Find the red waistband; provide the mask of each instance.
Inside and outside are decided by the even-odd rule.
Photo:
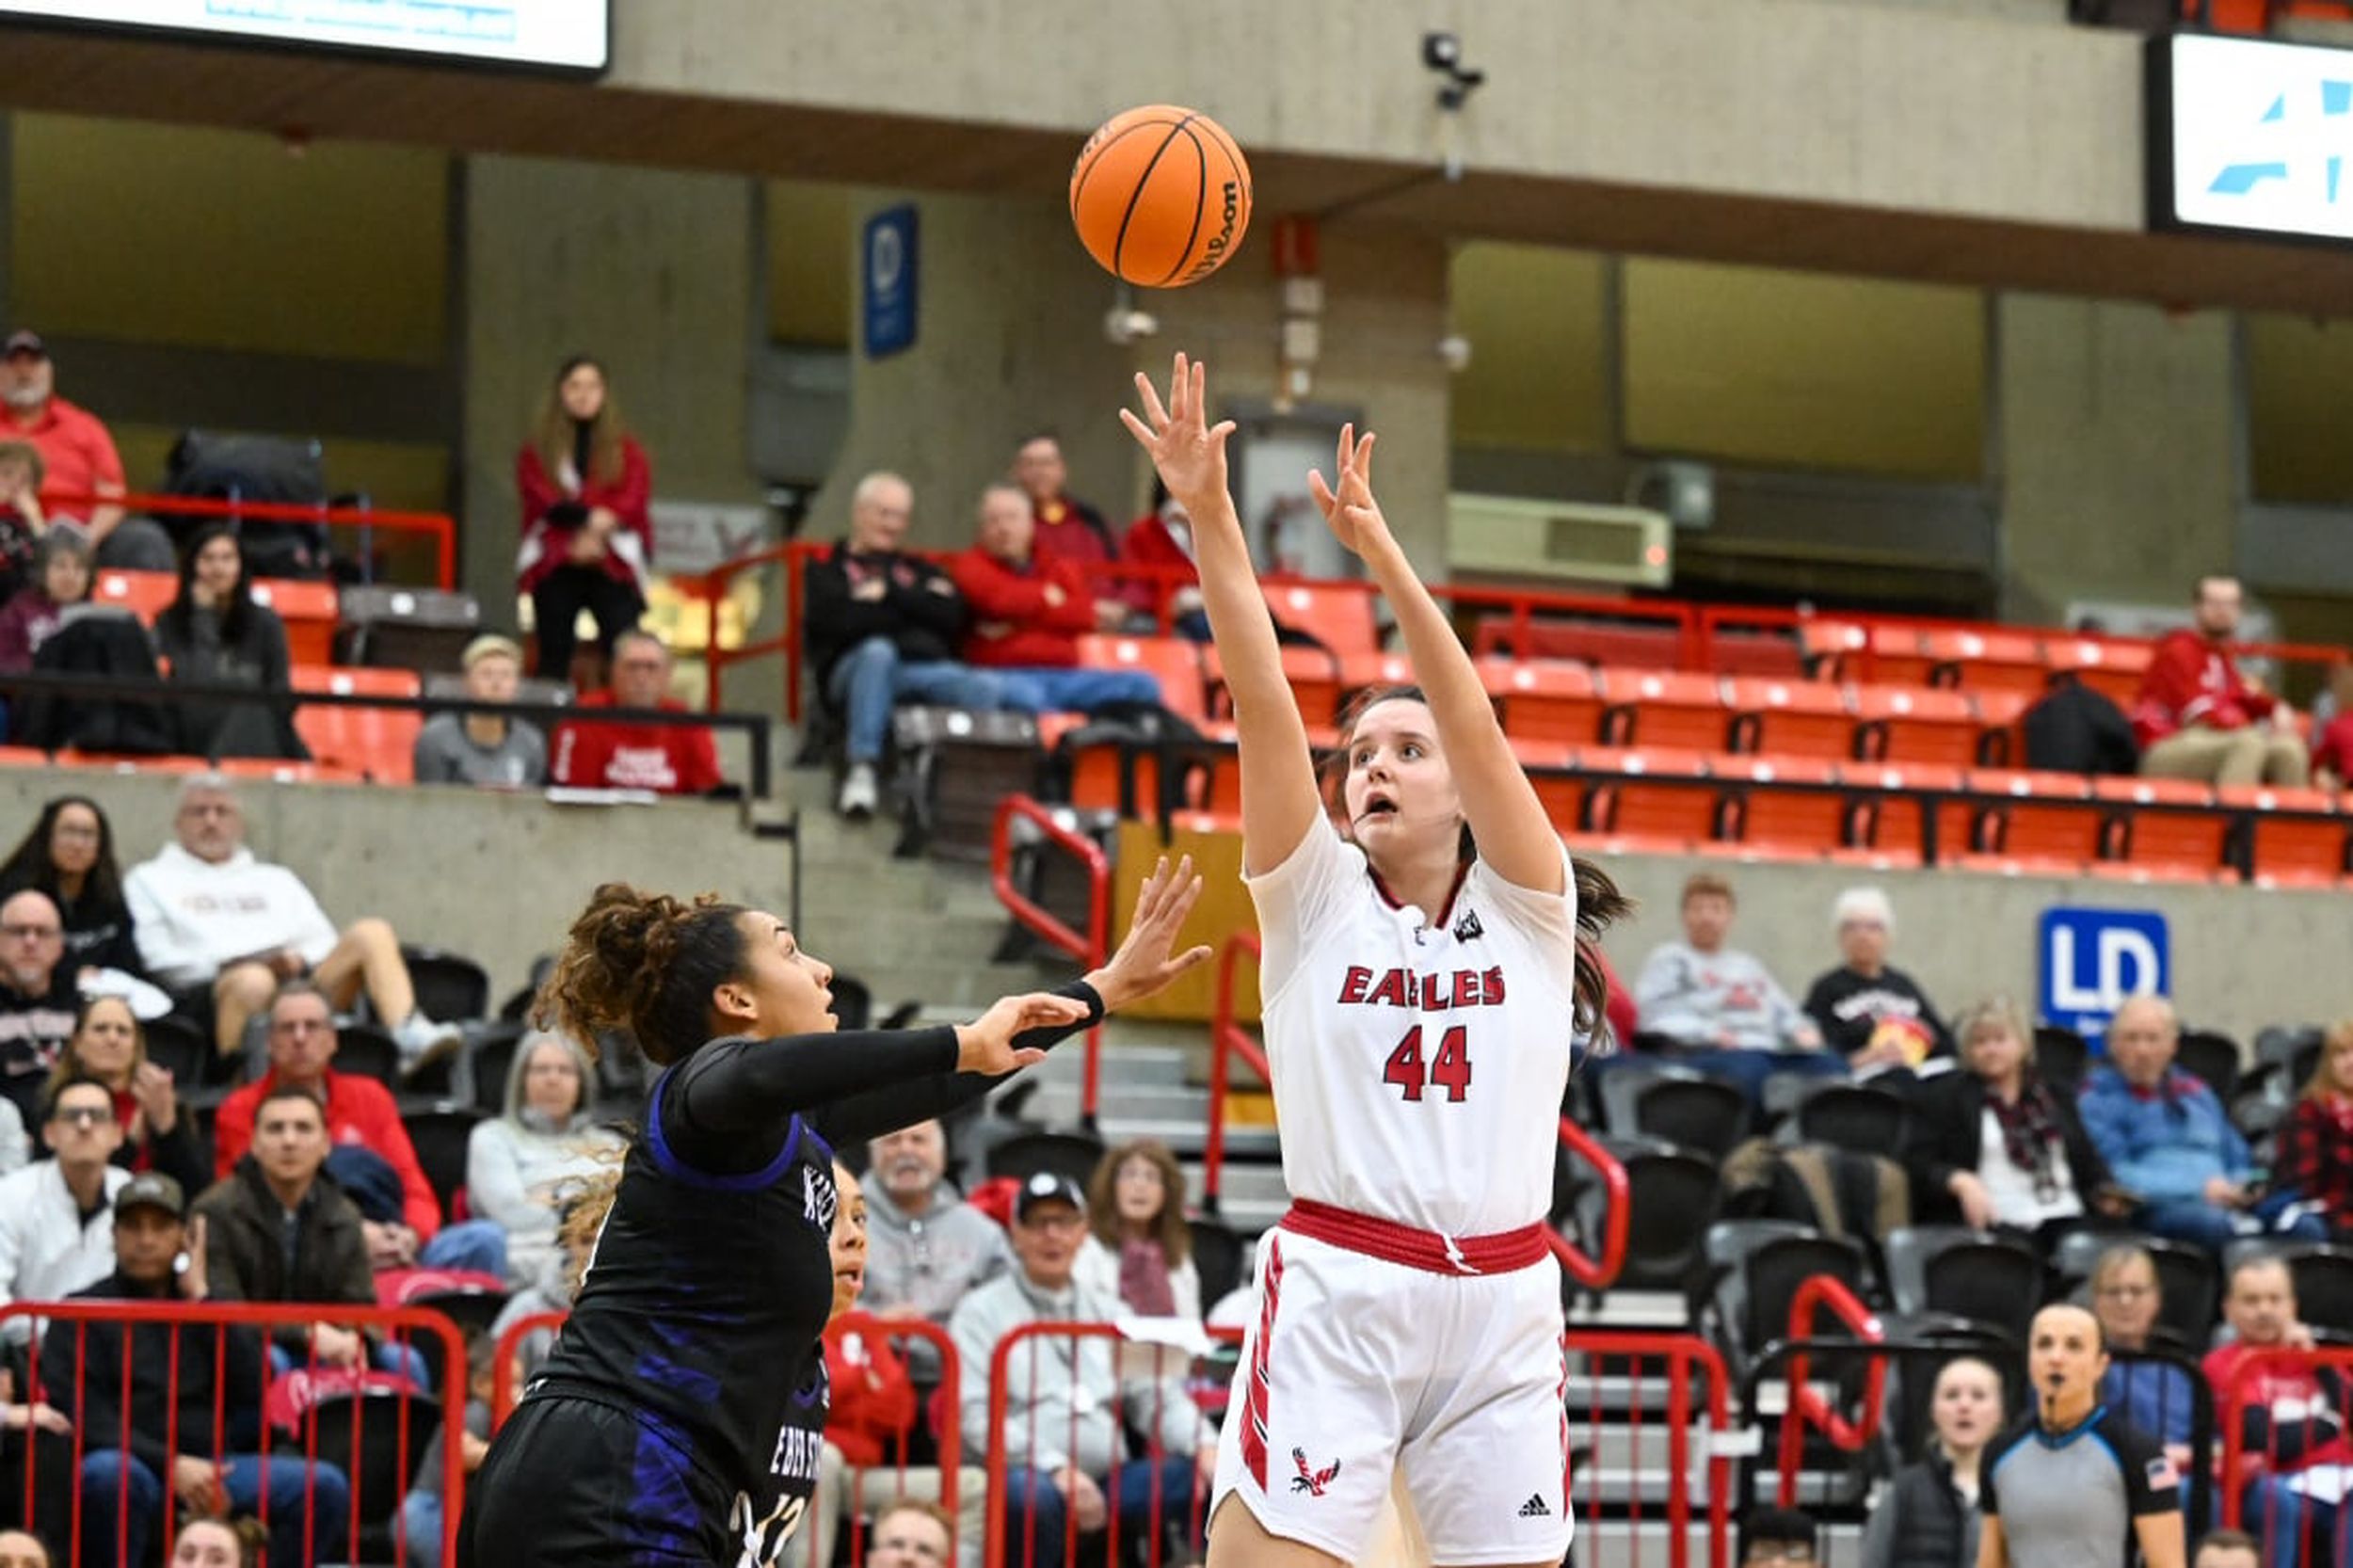
[[[1550,1249],[1541,1221],[1511,1231],[1477,1237],[1454,1238],[1305,1199],[1294,1199],[1279,1224],[1281,1228],[1343,1249],[1441,1275],[1506,1273],[1544,1261]]]

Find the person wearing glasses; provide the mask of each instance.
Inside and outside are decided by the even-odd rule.
[[[16,1300],[55,1302],[101,1281],[116,1267],[111,1202],[133,1174],[110,1162],[123,1137],[109,1088],[92,1078],[77,1077],[64,1081],[49,1094],[41,1118],[41,1141],[52,1156],[0,1178],[0,1304]],[[29,1343],[34,1320],[18,1316],[0,1322],[0,1342],[19,1347]]]
[[[66,935],[57,905],[47,894],[28,888],[0,901],[0,1096],[12,1103],[23,1125],[37,1115],[49,1079],[74,1032],[84,998],[102,995],[120,998],[136,1016],[154,1018],[170,1010],[169,999],[151,984],[117,970],[77,969],[68,962]]]
[[[1802,1568],[1817,1561],[1818,1533],[1815,1521],[1801,1510],[1768,1508],[1752,1512],[1741,1533],[1741,1568]]]
[[[553,741],[549,782],[559,787],[641,790],[660,794],[708,794],[724,785],[712,730],[702,726],[636,724],[583,720],[561,724]],[[620,633],[613,643],[610,686],[584,696],[577,705],[580,711],[622,709],[686,712],[686,706],[669,695],[672,663],[668,649],[653,632],[633,630]]]

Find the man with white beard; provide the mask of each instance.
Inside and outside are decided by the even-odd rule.
[[[44,341],[38,332],[18,328],[0,346],[0,438],[24,440],[39,450],[46,473],[45,491],[116,496],[125,494],[124,472],[117,448],[104,424],[92,413],[55,394],[55,368]],[[64,501],[46,508],[50,520],[72,522],[85,534],[103,567],[171,571],[177,564],[168,534],[149,519],[126,519],[121,505]]]

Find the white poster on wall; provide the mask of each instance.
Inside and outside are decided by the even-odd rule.
[[[610,0],[0,0],[0,21],[8,17],[345,50],[452,58],[589,72],[604,72],[611,62]]]

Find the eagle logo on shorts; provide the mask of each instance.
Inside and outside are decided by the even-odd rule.
[[[1305,1493],[1313,1496],[1323,1496],[1329,1483],[1336,1478],[1341,1467],[1341,1462],[1336,1459],[1328,1465],[1319,1470],[1311,1468],[1303,1448],[1293,1447],[1292,1455],[1298,1473],[1291,1482],[1291,1490],[1295,1493]]]

